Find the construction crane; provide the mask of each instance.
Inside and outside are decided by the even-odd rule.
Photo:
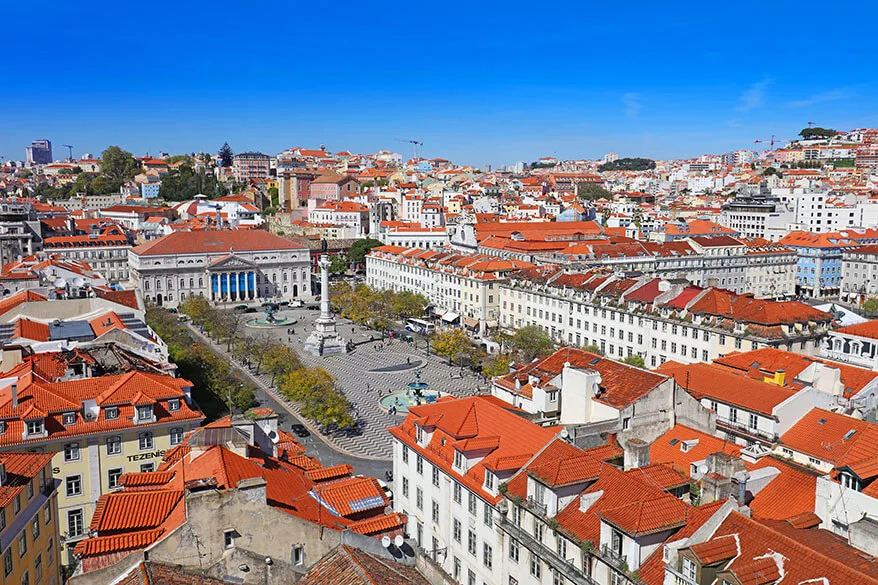
[[[807,122],[809,128],[812,128],[816,122],[810,121]]]
[[[754,140],[754,143],[770,143],[770,150],[774,150],[775,143],[786,142],[790,140],[784,139],[780,139],[776,138],[776,135],[772,134],[770,139],[767,140],[759,139]]]
[[[410,143],[414,145],[414,159],[418,159],[418,146],[423,146],[423,142],[417,140],[409,139],[394,139],[398,142],[403,142]]]
[[[71,163],[73,159],[72,154],[73,145],[72,145],[65,144],[61,146],[68,148],[69,152],[68,162],[69,161],[71,161]]]

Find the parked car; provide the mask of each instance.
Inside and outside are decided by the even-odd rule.
[[[311,434],[305,426],[299,423],[291,425],[291,430],[296,437],[303,438],[307,437]]]

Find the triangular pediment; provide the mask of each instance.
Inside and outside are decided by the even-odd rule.
[[[258,265],[233,254],[229,254],[214,261],[208,267],[212,269],[229,268],[254,268]]]

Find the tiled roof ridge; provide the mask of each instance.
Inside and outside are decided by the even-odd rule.
[[[844,563],[837,561],[832,557],[824,554],[819,550],[800,543],[794,539],[768,525],[759,522],[754,519],[738,513],[742,522],[758,529],[762,529],[770,531],[774,537],[788,545],[800,551],[806,550],[818,555],[826,563],[834,566],[836,570],[840,569],[853,571],[860,575],[864,574],[859,570]],[[878,578],[872,576],[866,575],[871,578],[872,582],[878,583]],[[765,556],[759,557],[754,557],[754,560],[766,557]]]
[[[354,562],[358,570],[373,584],[378,585],[372,577],[370,572],[363,566],[355,551],[360,549],[355,549],[347,545],[343,545],[346,552]],[[394,565],[388,564],[385,560],[373,555],[369,555],[371,560],[380,564],[400,578],[408,582],[412,582],[412,580],[407,576],[401,573]]]

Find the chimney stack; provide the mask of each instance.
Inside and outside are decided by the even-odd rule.
[[[11,387],[11,401],[13,410],[17,409],[18,405],[18,401],[17,384],[13,383]]]

